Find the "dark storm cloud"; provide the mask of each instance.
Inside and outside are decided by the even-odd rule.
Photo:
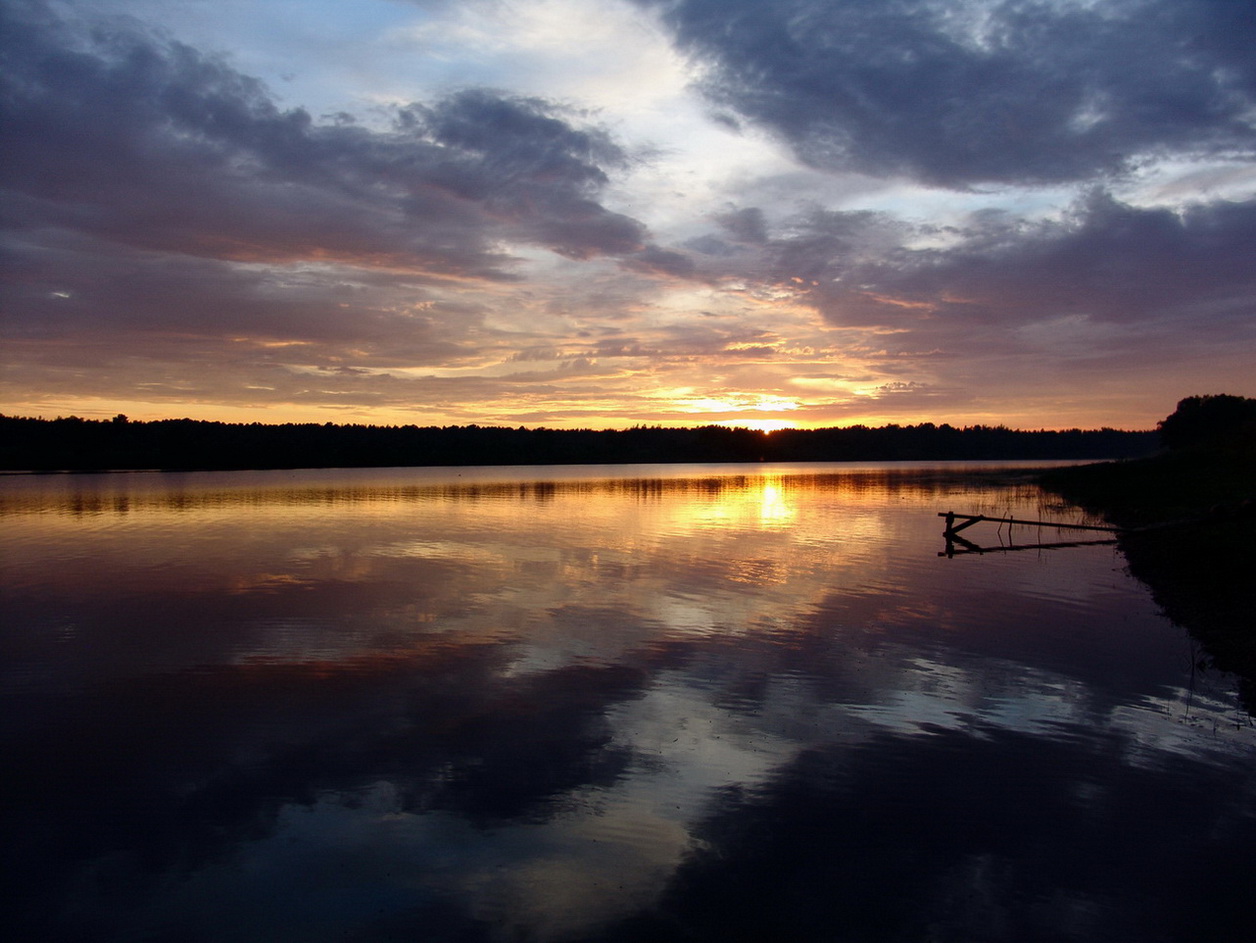
[[[625,262],[625,267],[635,271],[672,277],[687,278],[694,274],[695,268],[691,259],[681,253],[651,245],[644,248]]]
[[[734,241],[746,243],[759,244],[767,241],[767,230],[765,216],[762,210],[756,207],[735,209],[721,215],[715,219]]]
[[[1142,208],[1121,203],[1100,190],[1080,200],[1059,220],[1030,223],[996,212],[980,214],[945,247],[917,249],[899,247],[861,256],[853,246],[872,244],[888,224],[874,214],[824,214],[813,219],[809,227],[780,241],[778,248],[783,273],[803,276],[805,294],[833,323],[868,323],[895,326],[929,320],[1012,327],[1070,315],[1121,326],[1175,321],[1182,328],[1204,319],[1214,330],[1243,329],[1256,309],[1256,270],[1252,269],[1250,247],[1256,243],[1256,202],[1199,204],[1179,212],[1160,207]]]
[[[961,188],[980,183],[1025,184],[1073,181],[1130,169],[1140,158],[1159,155],[1252,155],[1256,144],[1251,115],[1256,103],[1256,20],[1248,3],[1207,0],[1116,0],[1098,3],[901,0],[637,0],[660,11],[678,46],[707,70],[700,86],[712,102],[780,135],[806,163],[821,169],[858,171],[877,176],[904,176],[932,184]]]
[[[713,220],[723,231],[721,236],[707,234],[687,241],[686,247],[705,255],[718,256],[731,256],[748,246],[757,246],[768,242],[766,218],[762,210],[757,207],[733,209],[715,216]]]
[[[20,317],[10,315],[6,332],[8,344],[52,342],[30,358],[52,363],[73,355],[84,365],[101,365],[100,344],[117,346],[118,355],[153,354],[178,339],[225,343],[283,341],[301,342],[305,358],[318,363],[346,345],[368,354],[376,365],[402,360],[409,365],[448,362],[470,353],[459,349],[458,340],[480,322],[482,313],[464,304],[424,302],[424,284],[390,272],[322,267],[313,271],[276,271],[270,266],[243,266],[217,259],[131,248],[70,232],[45,236],[42,244],[15,243],[5,254],[6,302]],[[210,356],[211,348],[203,345],[199,360]],[[56,345],[60,339],[72,341],[64,350]],[[395,302],[400,292],[408,304]]]
[[[522,237],[568,257],[580,259],[606,254],[632,253],[642,247],[646,229],[633,219],[610,212],[590,198],[610,180],[602,167],[623,167],[628,156],[599,129],[576,128],[551,113],[550,106],[540,99],[512,99],[489,91],[472,89],[457,94],[433,106],[413,106],[401,112],[401,127],[421,130],[458,158],[439,162],[431,178],[463,197],[483,203],[490,212],[502,213],[520,224]]]
[[[317,123],[304,109],[280,110],[263,85],[235,71],[223,61],[123,20],[89,26],[59,21],[40,3],[6,4],[1,25],[4,62],[2,101],[6,148],[2,180],[13,224],[30,234],[53,227],[85,232],[116,243],[199,256],[246,261],[287,261],[313,258],[389,267],[441,277],[507,278],[510,260],[497,247],[503,240],[532,243],[574,258],[634,252],[644,244],[641,224],[602,208],[595,196],[607,180],[603,166],[623,166],[627,157],[600,131],[579,127],[545,101],[470,90],[439,102],[400,109],[389,128],[372,129],[344,120]]]

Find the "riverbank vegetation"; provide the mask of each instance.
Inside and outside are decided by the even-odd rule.
[[[1158,424],[1164,450],[1151,458],[1054,469],[1040,479],[1046,488],[1122,527],[1133,528],[1119,539],[1131,573],[1147,584],[1164,612],[1203,644],[1203,663],[1239,674],[1246,709],[1256,714],[1256,555],[1256,399],[1228,396],[1199,396],[1182,399],[1174,413]],[[1164,523],[1177,524],[1162,528],[1151,526]]]
[[[1106,459],[1147,455],[1156,447],[1155,432],[1113,430],[1017,431],[1000,426],[898,425],[762,432],[721,426],[694,428],[637,427],[625,430],[552,430],[469,425],[438,427],[313,424],[238,424],[181,419],[140,422],[119,415],[112,420],[87,420],[76,417],[45,419],[0,416],[0,469],[14,471],[74,471],[140,469],[240,469],[330,467],[841,461]]]

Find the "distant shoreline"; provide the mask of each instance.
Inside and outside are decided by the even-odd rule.
[[[1157,434],[1151,431],[1097,430],[1013,430],[1001,426],[899,425],[837,427],[812,430],[785,429],[768,433],[719,425],[694,428],[639,427],[623,430],[553,430],[470,425],[441,427],[295,424],[226,423],[185,419],[143,421],[60,418],[51,420],[0,416],[0,472],[33,474],[120,471],[260,470],[314,468],[630,464],[949,461],[1017,460],[1032,461],[1123,459],[1150,455],[1157,450]]]

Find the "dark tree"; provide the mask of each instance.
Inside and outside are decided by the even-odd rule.
[[[1158,427],[1163,445],[1171,451],[1198,446],[1220,445],[1251,438],[1256,432],[1256,399],[1223,394],[1186,397],[1178,402],[1175,412],[1159,422]]]

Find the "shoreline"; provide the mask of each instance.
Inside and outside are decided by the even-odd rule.
[[[1202,644],[1203,654],[1197,666],[1231,672],[1238,677],[1241,701],[1249,714],[1256,715],[1256,627],[1251,618],[1256,609],[1256,510],[1256,449],[1249,440],[1225,445],[1195,448],[1132,461],[1089,464],[1049,470],[1038,477],[1041,487],[1129,531],[1118,535],[1118,545],[1126,559],[1129,572],[1147,586],[1164,614]],[[1157,523],[1185,520],[1183,525],[1156,530]]]

